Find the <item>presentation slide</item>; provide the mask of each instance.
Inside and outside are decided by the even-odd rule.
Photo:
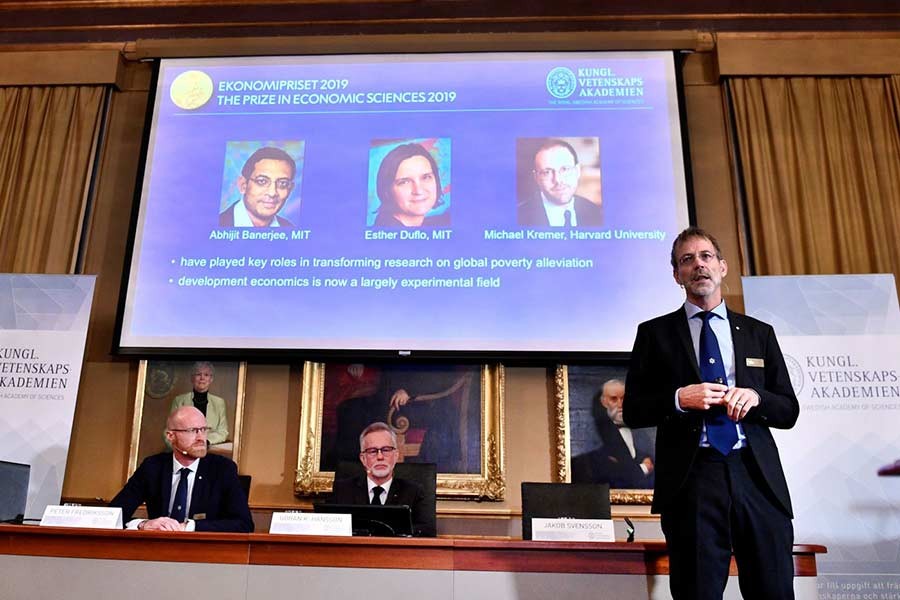
[[[274,57],[163,60],[160,64],[119,340],[122,352],[146,352],[197,349],[344,351],[378,354],[528,353],[532,354],[629,352],[638,322],[679,306],[683,297],[673,278],[668,256],[674,236],[689,223],[673,53],[640,53],[499,53]]]

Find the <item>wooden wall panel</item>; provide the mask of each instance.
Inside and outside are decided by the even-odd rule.
[[[293,496],[293,487],[297,458],[301,396],[300,372],[302,365],[298,363],[292,366],[255,364],[248,365],[246,382],[240,472],[252,475],[251,502],[256,505],[296,507],[299,503]]]
[[[711,2],[707,0],[575,2],[495,0],[370,0],[364,3],[347,0],[181,0],[8,0],[0,3],[0,43],[43,43],[185,38],[296,35],[310,36],[476,32],[657,32],[681,30],[726,31],[791,31],[896,30],[900,24],[900,11],[895,3],[878,0],[832,0],[826,3],[791,0],[757,0],[753,2]]]
[[[812,76],[883,75],[900,73],[900,34],[894,33],[840,34],[818,33],[775,36],[771,34],[744,34],[722,33],[717,35],[717,49],[719,68],[722,75],[741,76]]]
[[[685,85],[685,96],[688,134],[690,142],[690,159],[697,224],[716,236],[720,243],[729,266],[729,273],[723,286],[726,301],[732,309],[743,310],[741,275],[744,271],[744,260],[741,249],[738,225],[739,219],[721,85],[717,84],[707,85]]]
[[[0,52],[0,85],[5,86],[30,85],[63,85],[120,84],[124,76],[125,66],[119,50],[91,50],[45,51]]]

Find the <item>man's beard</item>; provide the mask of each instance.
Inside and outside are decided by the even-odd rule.
[[[198,459],[199,458],[203,458],[207,455],[208,449],[206,444],[202,445],[198,445],[195,446],[193,445],[185,449],[184,453],[192,458]]]
[[[607,407],[607,414],[610,419],[615,425],[620,427],[624,425],[624,421],[621,407]]]

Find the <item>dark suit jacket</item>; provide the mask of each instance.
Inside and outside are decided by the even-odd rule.
[[[518,203],[518,224],[525,226],[549,226],[549,221],[539,193]],[[574,205],[578,227],[601,227],[603,223],[603,211],[601,207],[582,197],[575,195],[574,200]]]
[[[236,466],[231,460],[220,456],[209,454],[200,460],[195,478],[188,517],[195,520],[196,531],[252,532],[254,528],[246,497],[239,483]],[[122,507],[124,521],[130,520],[134,512],[142,503],[146,503],[148,518],[152,519],[167,515],[172,485],[172,452],[150,456],[144,460],[123,488],[109,504],[113,507]],[[202,519],[194,517],[206,514]]]
[[[412,481],[394,477],[387,497],[386,504],[391,505],[407,505],[411,507],[414,535],[425,537],[434,537],[436,533],[436,514],[427,514],[424,491],[420,485]],[[367,479],[364,475],[355,478],[336,480],[333,485],[333,490],[329,502],[337,504],[370,504],[367,483]]]
[[[684,484],[699,448],[703,414],[699,411],[678,412],[675,406],[675,389],[702,381],[693,347],[684,307],[674,312],[641,324],[638,328],[627,378],[623,414],[626,424],[633,428],[657,426],[656,462],[653,512],[662,512]],[[771,326],[755,319],[729,310],[728,315],[734,345],[736,386],[754,389],[760,396],[759,405],[749,411],[742,423],[749,447],[765,482],[785,513],[792,517],[791,503],[777,448],[769,428],[791,429],[799,416],[799,408],[779,346]],[[747,358],[763,359],[764,368],[747,366]]]
[[[219,227],[226,228],[234,227],[234,208],[237,203],[233,204],[219,215]],[[274,216],[280,227],[289,228],[295,227],[291,221],[278,215]]]

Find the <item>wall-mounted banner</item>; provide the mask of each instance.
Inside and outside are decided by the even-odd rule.
[[[95,276],[0,274],[0,433],[0,459],[31,465],[30,479],[25,518],[39,519],[47,505],[59,503],[63,482],[82,365],[95,280]]]
[[[900,477],[878,477],[878,469],[900,457],[900,312],[893,275],[743,277],[746,312],[774,325],[801,407],[799,422],[792,430],[775,432],[791,491],[795,514],[795,540],[800,542],[827,544],[829,553],[819,558],[819,598],[825,600],[872,598],[890,600],[900,598]]]

